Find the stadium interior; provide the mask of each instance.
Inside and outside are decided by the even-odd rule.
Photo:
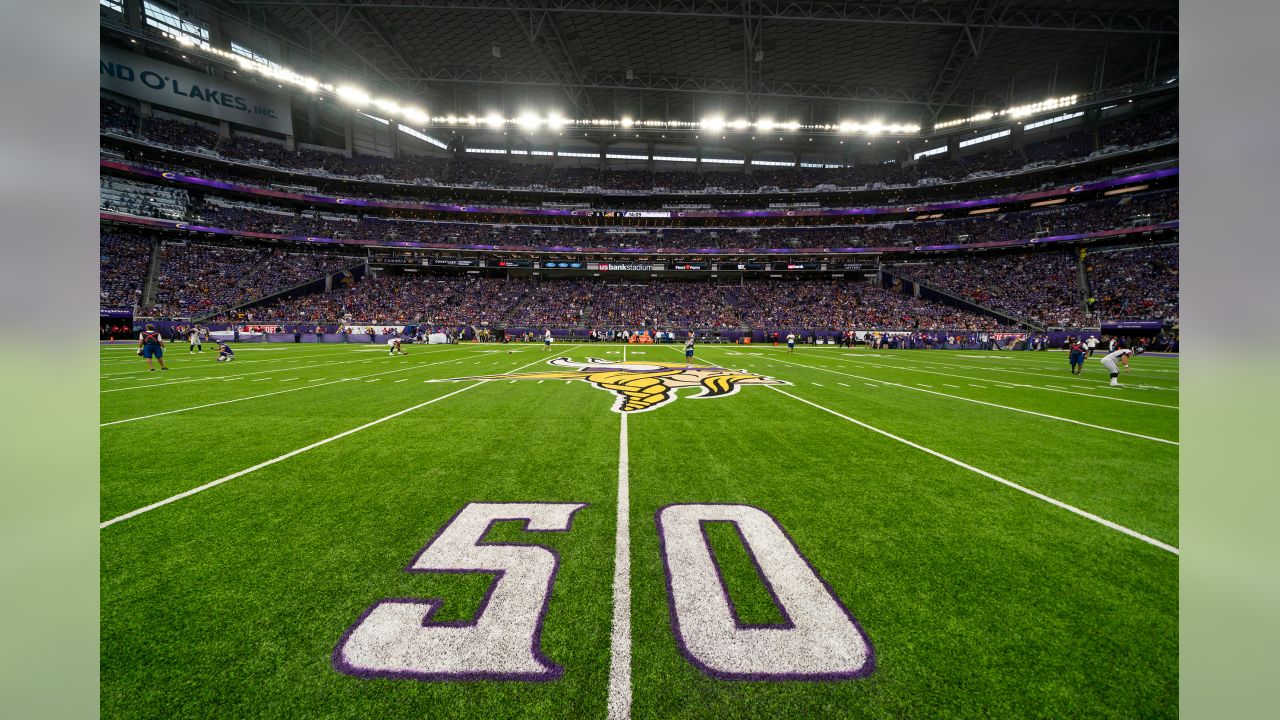
[[[606,492],[579,514],[601,548],[593,592],[607,599],[582,613],[595,655],[571,658],[558,586],[547,623],[549,655],[568,668],[562,681],[535,644],[533,661],[452,673],[375,666],[387,641],[363,634],[388,604],[355,614],[346,605],[314,609],[329,634],[284,662],[289,638],[228,621],[230,637],[260,641],[262,663],[213,667],[227,658],[214,641],[188,655],[157,648],[155,658],[194,665],[194,691],[126,636],[153,619],[175,637],[183,632],[129,558],[161,555],[144,540],[113,540],[109,588],[104,569],[104,707],[119,717],[1176,717],[1177,353],[1179,348],[1179,69],[1177,4],[1166,0],[889,0],[881,3],[764,0],[100,0],[100,326],[104,373],[103,467],[126,479],[123,453],[159,442],[214,460],[224,447],[263,443],[211,479],[249,487],[260,469],[478,385],[501,385],[547,421],[513,419],[494,402],[339,455],[327,467],[352,486],[336,490],[364,525],[289,520],[285,511],[229,519],[265,548],[302,534],[303,555],[328,568],[322,536],[365,532],[383,512],[405,538],[387,479],[405,470],[456,492],[471,478],[417,467],[457,464],[491,469],[503,487],[474,501],[580,499],[541,486],[603,474]],[[963,488],[893,511],[917,486],[882,486],[884,512],[942,524],[973,512],[984,530],[938,530],[936,546],[974,542],[973,557],[863,558],[874,578],[904,568],[898,602],[937,614],[902,620],[863,596],[810,639],[849,637],[856,663],[837,670],[756,670],[750,663],[721,665],[675,617],[701,607],[695,593],[679,601],[681,564],[671,550],[678,521],[700,528],[733,616],[718,632],[794,629],[784,587],[766,579],[779,556],[813,554],[811,586],[842,598],[865,590],[837,558],[856,555],[837,540],[815,540],[820,519],[852,506],[857,467],[878,479],[977,472],[1016,498],[970,510]],[[186,508],[185,485],[150,479],[104,482],[104,559],[109,535]],[[440,362],[422,382],[267,371],[269,364],[366,362],[327,354],[360,342],[416,366]],[[151,408],[121,362],[150,328],[167,340],[186,402]],[[1000,352],[1062,349],[1101,338],[1101,355],[1134,347],[1148,373],[1115,396],[1087,350],[1092,379],[1067,375],[1066,355]],[[674,375],[699,361],[732,377],[683,379],[648,401],[618,378],[601,379],[602,366]],[[461,629],[489,603],[516,602],[478,581],[439,586],[477,602],[404,622]],[[188,338],[209,331],[248,371],[181,376]],[[682,456],[704,501],[768,514],[680,520],[684,492],[644,494],[681,476]],[[615,414],[588,416],[586,393],[545,406],[537,393],[564,378],[616,393]],[[619,660],[619,567],[635,553],[635,645]],[[485,522],[504,543],[525,543],[536,528],[567,531],[576,510],[524,510],[526,533]],[[1037,588],[1032,572],[1049,555],[1075,556],[1032,601],[1005,587],[981,566]],[[229,579],[218,597],[254,618],[261,601],[216,544]],[[427,534],[461,526],[475,506],[439,491]],[[840,536],[914,547],[887,513]],[[998,504],[1044,500],[1087,528],[1056,535],[1055,515]],[[847,420],[900,444],[841,449]],[[648,413],[679,419],[667,431],[670,451],[639,439],[655,425]],[[1080,589],[1089,569],[1132,568],[1134,577]],[[282,662],[280,696],[243,680]],[[566,584],[584,555],[558,539],[536,541],[564,554]],[[319,580],[303,588],[266,583],[262,592],[342,595]],[[395,603],[424,594],[409,583],[364,594]],[[584,452],[546,434],[552,424],[581,429]],[[333,392],[302,411],[250,408]],[[1074,645],[1081,636],[1121,645],[1101,659]],[[727,400],[661,407],[681,395],[675,387]],[[943,623],[975,657],[919,628]],[[625,535],[627,487],[613,477],[636,476],[630,536]],[[982,535],[1008,521],[1024,549]],[[726,546],[788,539],[761,557]],[[374,472],[386,503],[353,493]],[[729,402],[739,402],[759,423],[740,431]],[[978,618],[957,598],[998,597]],[[410,561],[400,546],[362,564]],[[548,691],[505,680],[553,679]],[[411,561],[426,573],[433,544]],[[218,429],[194,424],[196,415],[219,417]]]

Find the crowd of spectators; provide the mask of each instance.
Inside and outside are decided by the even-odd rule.
[[[245,310],[229,319],[263,322],[314,324],[416,324],[446,327],[583,328],[678,328],[723,329],[731,328],[833,330],[846,329],[993,330],[1002,328],[995,320],[862,282],[801,280],[797,281],[761,280],[735,284],[669,279],[622,283],[583,279],[550,279],[546,280],[419,276],[415,274],[383,274],[328,293],[293,298]]]
[[[716,291],[715,286],[703,281],[686,281],[672,280],[622,284],[580,279],[556,279],[536,283],[518,307],[513,308],[507,319],[510,324],[522,327],[680,327],[725,328],[739,325],[736,313]]]
[[[159,218],[179,220],[185,219],[188,211],[189,198],[187,190],[154,184],[138,182],[104,175],[100,177],[100,209],[104,211]]]
[[[185,317],[219,310],[295,286],[350,266],[358,261],[349,256],[322,252],[294,253],[279,249],[204,244],[164,242],[161,247],[160,269],[151,306],[146,308],[146,315],[164,317]]]
[[[1177,218],[1177,191],[1169,190],[1060,207],[958,219],[807,228],[723,229],[670,229],[617,232],[593,228],[519,225],[490,225],[423,221],[390,217],[346,215],[338,213],[296,212],[276,207],[211,200],[193,210],[191,219],[205,225],[245,231],[389,242],[539,247],[666,248],[821,248],[917,246],[1023,240],[1039,236],[1079,233],[1151,224]]]
[[[205,125],[168,118],[141,118],[130,107],[102,97],[100,101],[101,129],[124,133],[173,147],[215,153],[226,158],[323,175],[385,180],[412,184],[523,188],[537,187],[645,192],[660,189],[676,192],[701,192],[713,187],[729,192],[753,192],[763,188],[806,189],[827,185],[848,188],[902,187],[962,180],[970,176],[1018,171],[1029,164],[1061,163],[1083,158],[1103,147],[1138,146],[1177,136],[1178,120],[1176,108],[1099,126],[1097,134],[1090,130],[1029,144],[1022,148],[995,148],[953,158],[930,157],[905,165],[894,162],[831,168],[755,166],[751,172],[728,170],[713,164],[705,171],[646,170],[606,170],[578,167],[557,167],[541,162],[520,162],[461,154],[449,159],[409,155],[393,158],[343,154],[304,148],[286,150],[283,143],[241,135],[225,138]]]
[[[1071,253],[1059,251],[993,255],[968,255],[934,262],[894,265],[894,271],[909,279],[915,280],[968,301],[1023,319],[1048,326],[1083,327],[1087,325],[1077,273],[1077,265]]]
[[[737,313],[740,325],[752,328],[875,329],[926,329],[991,330],[999,328],[995,320],[868,283],[847,282],[842,280],[812,281],[788,281],[770,279],[720,287],[722,294]]]
[[[322,324],[417,324],[448,327],[498,325],[514,307],[520,306],[531,285],[528,281],[469,277],[422,276],[407,273],[371,276],[329,292],[286,299],[245,310],[233,318],[257,322],[272,321],[287,323]]]
[[[1163,245],[1090,252],[1086,255],[1085,265],[1093,302],[1091,308],[1104,319],[1137,319],[1154,320],[1177,319],[1179,315],[1179,249],[1177,245]]]
[[[103,231],[100,237],[100,307],[133,308],[141,304],[143,283],[148,270],[155,241],[148,235],[126,231]]]

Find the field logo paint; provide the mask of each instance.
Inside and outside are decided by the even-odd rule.
[[[484,680],[545,681],[559,679],[565,670],[542,654],[540,637],[560,559],[556,550],[541,545],[483,540],[498,521],[524,521],[524,532],[569,532],[575,512],[587,506],[583,503],[532,503],[470,503],[457,513],[417,555],[406,570],[412,573],[490,574],[494,577],[473,619],[462,621],[440,621],[433,618],[445,602],[442,598],[387,598],[368,608],[344,634],[332,654],[332,666],[341,673],[358,677],[427,680]]]
[[[649,362],[622,362],[591,358],[584,364],[562,357],[550,360],[548,364],[564,370],[514,374],[486,375],[444,379],[436,381],[517,379],[528,380],[544,380],[549,379],[582,380],[600,389],[617,393],[617,398],[612,409],[620,413],[647,412],[677,400],[677,390],[684,388],[701,388],[701,393],[688,396],[697,399],[734,395],[742,385],[788,385],[788,382],[746,371],[713,366],[689,366],[679,363]]]

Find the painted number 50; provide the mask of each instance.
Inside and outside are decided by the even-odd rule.
[[[801,553],[777,521],[759,508],[741,505],[685,504],[663,507],[655,516],[666,574],[672,631],[683,654],[705,674],[724,679],[841,679],[866,675],[874,666],[872,645],[847,609]],[[538,545],[481,542],[496,521],[524,520],[528,532],[566,532],[582,503],[472,503],[463,508],[418,555],[406,570],[413,572],[484,573],[496,575],[473,621],[432,622],[444,600],[388,598],[374,605],[347,631],[332,654],[335,668],[350,675],[428,680],[468,679],[551,680],[560,677],[564,669],[542,655],[539,638],[559,560],[554,550]],[[784,620],[780,624],[758,625],[743,624],[731,601],[703,525],[716,522],[732,523]]]

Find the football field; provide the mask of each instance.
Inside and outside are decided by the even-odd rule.
[[[1113,389],[1096,355],[1073,377],[1063,352],[926,351],[700,345],[688,370],[681,347],[596,344],[406,346],[407,356],[389,357],[385,345],[241,344],[232,364],[170,344],[167,372],[149,372],[131,347],[101,349],[101,707],[104,718],[716,718],[1172,717],[1178,699],[1178,359],[1138,355]]]

